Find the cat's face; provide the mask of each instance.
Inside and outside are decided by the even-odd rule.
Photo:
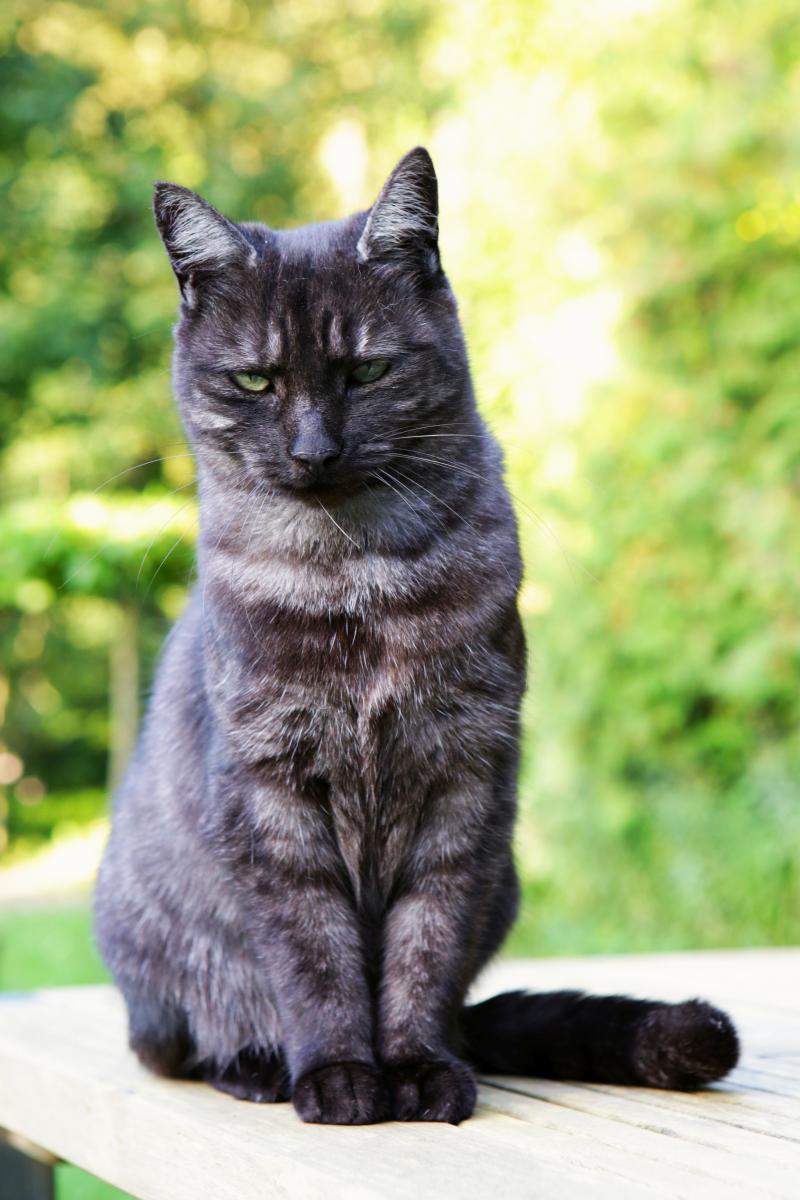
[[[436,179],[427,152],[417,149],[400,162],[371,210],[341,221],[284,232],[233,224],[195,195],[168,183],[156,187],[156,219],[181,287],[182,305],[176,340],[175,379],[183,416],[199,458],[217,478],[255,492],[282,491],[310,501],[319,496],[334,502],[361,489],[387,486],[382,476],[389,467],[401,473],[410,465],[411,438],[427,429],[443,430],[457,423],[468,387],[467,367],[454,300],[438,262]]]

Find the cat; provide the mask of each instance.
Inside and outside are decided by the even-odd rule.
[[[237,1097],[258,1102],[290,1100],[303,1121],[356,1124],[388,1119],[461,1122],[475,1109],[477,1070],[691,1089],[723,1076],[737,1061],[737,1035],[727,1015],[700,1001],[673,1004],[576,993],[508,994],[466,1006],[469,984],[502,943],[517,911],[518,890],[511,850],[526,652],[517,604],[521,567],[514,513],[503,482],[501,454],[476,408],[456,302],[439,261],[437,179],[428,152],[417,147],[400,160],[370,210],[337,221],[282,231],[232,222],[191,191],[172,183],[157,183],[153,211],[182,296],[174,359],[174,387],[197,464],[200,505],[197,584],[166,644],[140,740],[118,796],[96,890],[96,933],[101,950],[128,1007],[130,1045],[147,1068],[167,1076],[201,1079]]]

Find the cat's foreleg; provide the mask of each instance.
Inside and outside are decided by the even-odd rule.
[[[378,1044],[389,1088],[392,1114],[396,1119],[459,1122],[473,1113],[477,1091],[473,1069],[458,1057],[453,1048],[453,1013],[460,1006],[465,975],[463,966],[472,944],[472,927],[484,888],[481,874],[486,833],[486,819],[491,793],[487,785],[475,781],[440,796],[431,806],[431,814],[414,847],[405,885],[387,915],[384,928],[384,961],[379,1006]]]
[[[372,1009],[354,904],[341,880],[332,836],[314,799],[275,781],[250,781],[247,790],[237,789],[238,816],[227,824],[225,851],[256,961],[262,965],[278,1015],[292,1101],[303,1121],[362,1125],[382,1119],[386,1114],[385,1089],[375,1060]]]

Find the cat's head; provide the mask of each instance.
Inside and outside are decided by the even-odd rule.
[[[336,501],[362,488],[382,487],[381,474],[392,464],[407,464],[409,438],[424,430],[453,428],[472,406],[468,372],[455,304],[439,260],[437,182],[429,153],[418,147],[400,160],[371,209],[340,220],[283,231],[231,221],[194,193],[172,183],[157,183],[154,206],[157,225],[180,286],[181,312],[176,334],[175,383],[184,420],[202,465],[217,479],[251,491],[278,490],[301,498],[326,497]]]

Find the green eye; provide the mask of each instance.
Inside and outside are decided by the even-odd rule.
[[[350,379],[359,383],[369,383],[375,381],[383,376],[387,370],[389,365],[386,360],[372,360],[361,364],[351,372]]]
[[[232,373],[231,378],[238,387],[248,392],[255,393],[261,393],[268,390],[271,384],[270,378],[256,373],[242,372]]]

